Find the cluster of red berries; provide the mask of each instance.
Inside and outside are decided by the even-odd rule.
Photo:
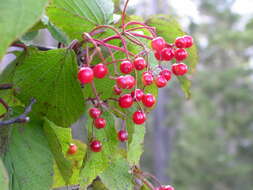
[[[152,47],[155,52],[154,54],[157,60],[162,61],[170,61],[174,59],[175,59],[177,63],[172,64],[171,68],[173,73],[177,76],[181,76],[187,73],[188,69],[187,65],[180,62],[182,61],[188,57],[188,54],[185,48],[190,48],[193,44],[193,38],[190,36],[186,35],[186,36],[179,37],[175,40],[174,44],[168,44],[162,37],[158,37],[153,40],[151,44]]]
[[[139,125],[144,124],[147,118],[145,113],[140,104],[140,103],[147,108],[153,107],[156,102],[155,96],[150,93],[145,94],[143,89],[147,86],[154,84],[159,88],[165,87],[172,76],[172,74],[179,76],[186,74],[188,70],[187,65],[179,62],[187,58],[188,54],[185,48],[190,48],[193,44],[193,40],[191,36],[184,36],[176,39],[174,44],[169,44],[161,37],[154,38],[151,42],[151,46],[154,52],[156,59],[160,61],[170,61],[175,58],[177,63],[172,64],[171,71],[163,66],[159,65],[160,71],[158,75],[155,75],[152,69],[143,57],[139,56],[136,57],[132,60],[127,59],[120,62],[119,69],[123,75],[117,76],[115,79],[116,83],[113,88],[114,94],[120,97],[117,99],[119,107],[126,109],[132,107],[135,101],[140,108],[133,113],[132,120],[135,124]],[[94,77],[100,79],[104,78],[108,73],[108,69],[106,64],[100,63],[92,67],[90,66],[85,66],[81,67],[78,73],[78,78],[81,84],[93,83]],[[102,111],[95,107],[94,107],[89,110],[90,117],[93,118],[93,125],[98,129],[106,128],[106,120],[101,117]],[[102,143],[97,140],[93,140],[90,144],[91,151],[98,152],[102,150]],[[123,142],[128,140],[128,135],[127,130],[123,129],[118,132],[118,139]],[[137,79],[131,73],[135,72],[143,71],[141,76],[142,86],[144,88],[137,88]],[[122,94],[124,90],[130,90],[133,89],[131,93]],[[146,69],[146,71],[142,70]]]
[[[163,186],[155,188],[155,190],[174,190],[174,187],[173,187],[169,185],[165,186]]]

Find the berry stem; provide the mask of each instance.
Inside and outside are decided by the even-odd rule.
[[[96,41],[87,33],[84,32],[83,34],[83,38],[86,39],[86,38],[94,45],[96,49],[98,54],[99,54],[100,58],[103,63],[107,63],[106,62],[102,53],[100,49],[97,45]]]
[[[128,32],[131,34],[137,37],[145,38],[146,39],[151,40],[154,38],[149,36],[148,36],[136,33],[132,32]]]
[[[126,130],[126,120],[122,120],[122,130]]]
[[[0,100],[0,105],[1,103],[6,110],[6,113],[3,113],[1,116],[0,114],[0,118],[3,118],[9,110],[9,106],[1,97]]]
[[[161,187],[162,187],[162,185],[158,179],[153,175],[149,173],[143,172],[142,175],[146,177],[150,177],[152,179]]]
[[[127,6],[129,2],[129,0],[126,0],[125,5],[124,3],[124,7],[122,13],[122,23],[123,33],[125,29],[125,22],[126,12]]]
[[[148,30],[149,30],[153,37],[152,39],[156,37],[157,37],[155,30],[155,28],[149,26],[143,23],[136,21],[130,21],[132,22],[128,22],[125,26],[126,29],[127,26],[134,25],[140,25],[144,27]]]
[[[129,54],[127,50],[127,47],[125,39],[124,39],[119,31],[115,28],[111,26],[107,25],[99,25],[101,26],[97,26],[93,31],[101,28],[107,28],[113,30],[119,37],[122,42],[123,46],[125,50],[126,57],[129,59],[129,57],[130,59]],[[127,4],[129,0],[127,0],[127,3],[125,4]]]

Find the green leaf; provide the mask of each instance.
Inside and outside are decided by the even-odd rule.
[[[130,165],[138,165],[140,160],[140,158],[143,152],[143,146],[145,134],[145,126],[143,125],[135,125],[135,131],[132,138],[132,142],[129,145],[128,149],[128,153],[127,158]]]
[[[68,127],[78,119],[83,112],[83,97],[79,82],[77,80],[77,69],[76,58],[72,50],[65,49],[61,49],[46,51],[40,51],[29,49],[29,52],[22,62],[22,63],[17,66],[14,78],[14,82],[15,88],[19,89],[17,96],[24,102],[28,102],[31,97],[33,97],[38,101],[34,106],[34,110],[35,110],[44,115],[50,120],[56,124],[63,127]]]
[[[191,81],[185,76],[179,76],[177,77],[180,82],[181,89],[182,89],[184,93],[186,98],[189,99],[191,96],[191,90],[190,92],[191,85]]]
[[[79,177],[81,166],[82,168],[83,160],[84,159],[87,149],[87,148],[86,144],[85,144],[80,141],[76,140],[72,140],[71,143],[77,144],[78,150],[75,155],[66,155],[66,157],[71,163],[72,169],[72,173],[73,173],[68,183],[68,185],[77,185],[79,182]],[[52,187],[53,188],[57,188],[65,186],[66,183],[65,182],[57,165],[58,164],[54,164],[54,183]]]
[[[108,190],[105,186],[101,181],[102,180],[94,180],[92,184],[92,188],[93,186],[92,190]]]
[[[129,171],[131,170],[126,160],[120,157],[118,159],[111,164],[110,165],[103,173],[99,175],[103,183],[108,189],[113,190],[132,190],[133,188],[133,178]]]
[[[108,112],[103,112],[103,113],[102,117],[106,119],[107,123],[106,127],[105,128],[101,130],[94,128],[94,136],[98,140],[100,140],[103,146],[102,151],[97,153],[95,153],[89,150],[87,153],[83,168],[81,171],[80,176],[80,183],[83,189],[87,188],[88,185],[91,184],[94,179],[106,169],[117,154],[117,149],[118,143],[114,120],[113,116]],[[89,133],[89,139],[91,138],[92,134],[92,120],[89,118],[87,122],[87,126]]]
[[[44,127],[43,128],[45,132],[45,134],[48,140],[49,145],[54,156],[54,158],[61,174],[65,182],[65,184],[69,184],[69,181],[73,173],[71,163],[68,159],[65,158],[65,154],[67,150],[68,146],[71,141],[72,137],[70,128],[64,128],[56,126],[55,124],[47,119],[45,119]]]
[[[66,33],[71,40],[76,39],[81,39],[82,32],[88,32],[97,25],[102,25],[111,24],[113,17],[113,2],[110,0],[52,0],[50,5],[47,9],[47,14],[52,22],[64,32]]]
[[[3,159],[9,173],[10,181],[10,190],[27,190],[32,188],[38,190],[49,190],[52,184],[53,180],[53,157],[42,129],[43,122],[38,120],[32,120],[26,124],[18,124],[14,126],[11,129],[8,149]]]
[[[0,26],[0,61],[5,52],[8,47],[12,42],[20,37],[32,27],[39,19],[42,14],[45,7],[48,1],[49,0],[21,0],[23,1],[17,0],[3,0],[5,1],[0,1],[0,19],[1,17]]]
[[[0,160],[0,189],[3,190],[9,190],[9,178],[7,172],[3,163],[1,159]]]

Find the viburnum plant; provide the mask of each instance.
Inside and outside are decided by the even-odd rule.
[[[7,190],[25,190],[29,189],[44,190],[67,186],[72,189],[115,190],[149,189],[154,190],[175,190],[171,185],[161,185],[155,176],[141,170],[139,163],[143,148],[143,143],[145,132],[145,124],[158,99],[158,89],[167,86],[174,77],[178,78],[185,95],[189,97],[190,81],[186,78],[187,73],[192,73],[196,64],[196,49],[192,37],[184,33],[174,18],[164,15],[154,16],[145,21],[140,18],[127,15],[126,11],[129,0],[126,0],[119,20],[119,12],[114,13],[114,7],[120,8],[109,0],[51,0],[49,4],[46,0],[39,0],[32,3],[28,0],[24,0],[19,19],[20,23],[16,24],[15,17],[7,17],[9,12],[1,11],[0,16],[4,16],[4,22],[0,23],[0,34],[6,38],[0,40],[0,59],[9,46],[21,47],[23,51],[13,51],[17,58],[9,64],[0,75],[0,144],[0,189]],[[30,42],[41,29],[47,29],[59,43],[57,48],[44,47],[43,44],[37,45]],[[76,122],[86,136],[85,142],[73,139],[71,126]],[[18,9],[11,9],[17,5],[8,0],[0,3],[0,7],[4,7],[13,14],[19,14]],[[28,12],[29,8],[37,10]]]

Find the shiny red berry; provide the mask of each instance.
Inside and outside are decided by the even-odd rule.
[[[78,148],[77,145],[74,144],[70,144],[68,150],[68,154],[71,154],[72,155],[76,153]]]
[[[155,83],[158,88],[161,88],[166,86],[167,85],[167,81],[164,76],[160,75],[158,75],[155,80]]]
[[[118,133],[118,139],[123,142],[128,140],[128,135],[127,131],[123,130],[120,130]]]
[[[116,80],[117,86],[123,89],[129,89],[133,88],[136,82],[134,77],[130,75],[127,75],[123,76],[119,76]]]
[[[93,140],[90,144],[90,147],[93,152],[100,152],[102,149],[102,143],[101,142],[97,140]]]
[[[93,80],[94,76],[93,70],[89,67],[83,67],[79,70],[78,74],[78,78],[82,85],[83,84],[89,83]]]
[[[161,37],[157,37],[155,38],[151,41],[151,45],[153,50],[160,51],[164,48],[166,44],[165,40]]]
[[[142,75],[142,81],[145,86],[150,85],[152,84],[154,79],[152,74],[148,72],[144,72]]]
[[[120,107],[124,108],[128,108],[132,106],[133,102],[133,98],[132,98],[131,94],[125,94],[121,96],[118,101]]]
[[[165,61],[169,61],[173,59],[174,57],[174,52],[172,48],[164,48],[161,52],[161,59]]]
[[[162,75],[168,82],[171,78],[171,71],[167,69],[162,70],[159,74]]]
[[[181,76],[187,73],[188,69],[187,65],[183,63],[174,63],[176,64],[172,64],[172,70],[173,74],[178,75],[176,76]]]
[[[175,58],[177,61],[181,61],[187,58],[188,56],[188,54],[186,50],[182,48],[178,49],[175,51]]]
[[[125,74],[128,74],[132,72],[134,68],[133,62],[132,64],[130,61],[126,60],[127,61],[123,61],[120,65],[120,71]]]
[[[94,124],[97,129],[100,129],[105,127],[106,125],[106,120],[103,118],[98,118],[94,120]]]
[[[93,69],[94,75],[96,78],[104,78],[108,73],[108,69],[105,64],[100,63],[100,64],[95,65]]]
[[[142,103],[147,107],[151,107],[156,103],[156,99],[155,96],[151,95],[153,94],[147,93],[149,94],[145,94],[142,99]]]
[[[119,95],[123,92],[122,91],[117,85],[114,85],[113,89],[115,94],[118,95]]]
[[[94,119],[99,118],[102,112],[100,112],[102,111],[97,108],[94,107],[89,109],[89,113],[90,117]]]
[[[174,187],[173,187],[169,185],[165,186],[162,186],[162,189],[159,190],[174,190]]]
[[[184,38],[185,37],[180,37],[176,38],[175,42],[175,46],[178,48],[185,48],[186,44],[186,42]]]
[[[194,42],[192,37],[187,35],[185,36],[183,36],[183,37],[185,41],[185,48],[190,48],[192,46]]]
[[[146,117],[145,113],[139,110],[135,112],[134,112],[132,116],[133,121],[134,123],[139,125],[143,124],[146,120]]]
[[[155,51],[154,54],[155,58],[159,61],[162,61],[161,51]]]
[[[136,70],[144,70],[142,69],[146,68],[147,65],[145,59],[142,57],[139,57],[135,58],[135,59],[133,63]]]
[[[132,90],[131,95],[135,101],[141,101],[144,94],[144,93],[141,89],[137,89],[133,91]]]

